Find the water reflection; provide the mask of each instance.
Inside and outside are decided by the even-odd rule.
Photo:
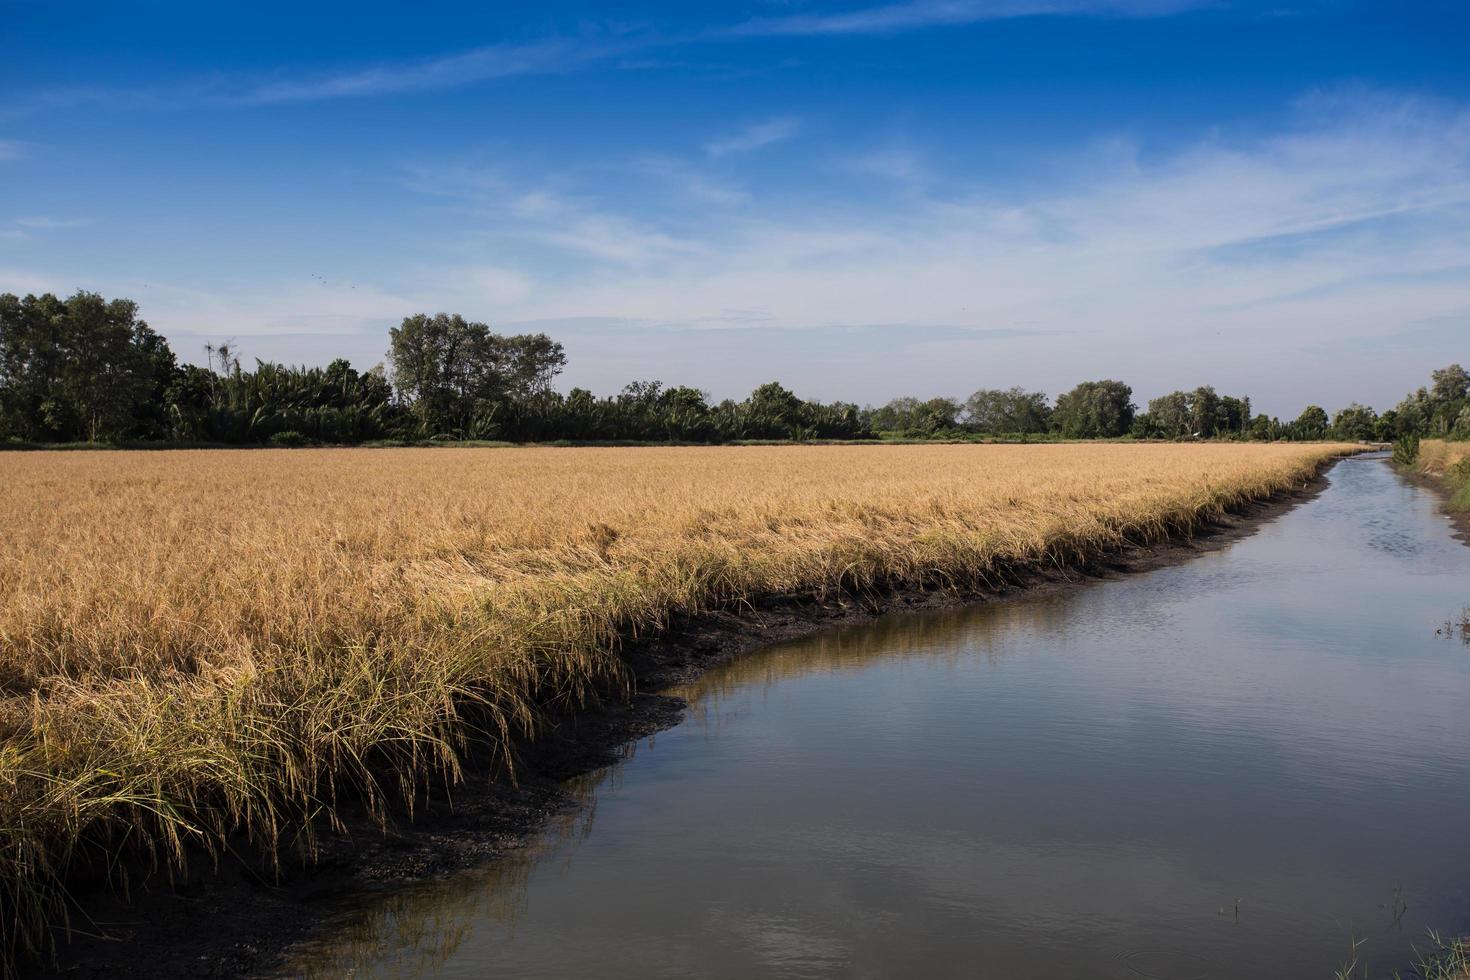
[[[1465,646],[1470,646],[1470,606],[1461,611],[1459,615],[1446,620],[1437,633],[1449,639],[1458,638]]]
[[[1378,463],[1348,462],[1334,470],[1329,491],[1248,539],[1188,564],[1038,600],[887,618],[751,655],[689,687],[690,716],[621,764],[575,785],[585,802],[532,847],[482,871],[402,892],[351,911],[339,932],[292,964],[305,974],[488,976],[701,976],[1326,977],[1355,955],[1376,976],[1407,963],[1428,926],[1450,933],[1470,928],[1470,862],[1461,827],[1470,799],[1470,656],[1433,631],[1470,591],[1470,550],[1452,540],[1433,500]]]
[[[927,669],[951,669],[978,659],[994,664],[1049,630],[1061,630],[1065,625],[1067,597],[1005,602],[889,616],[867,623],[837,627],[809,639],[775,646],[731,663],[689,685],[672,691],[688,699],[691,717],[704,724],[710,711],[729,706],[729,696],[743,688],[770,689],[783,681],[864,669],[882,661],[925,661]]]
[[[617,791],[624,769],[621,764],[568,780],[565,786],[575,805],[556,817],[541,838],[486,867],[345,902],[331,935],[303,944],[292,956],[286,975],[320,978],[354,975],[433,976],[456,955],[477,920],[493,921],[513,942],[517,920],[526,912],[531,871],[544,863],[560,878],[572,874],[578,843],[592,834],[600,791]],[[876,660],[923,657],[955,663],[979,655],[995,661],[1004,656],[1005,645],[1055,615],[1053,603],[966,608],[884,618],[872,623],[838,628],[804,641],[773,647],[732,663],[697,683],[673,691],[690,702],[685,724],[713,736],[731,717],[729,695],[741,688],[764,690],[784,679],[860,669]],[[751,941],[775,948],[781,942],[780,922],[731,922],[731,928],[749,933]],[[625,764],[659,737],[628,745],[624,751]],[[977,626],[991,641],[983,651],[975,648]]]
[[[492,922],[512,936],[518,919],[526,912],[528,883],[533,868],[547,860],[560,861],[562,874],[568,872],[576,848],[560,851],[559,845],[573,845],[589,835],[596,817],[596,791],[602,786],[616,786],[617,765],[570,780],[565,785],[574,805],[554,818],[544,835],[527,846],[513,851],[488,866],[376,894],[355,897],[343,903],[330,935],[302,944],[293,954],[286,975],[321,978],[359,975],[365,971],[394,976],[430,976],[456,954],[477,920]],[[636,746],[630,746],[627,759],[636,754]]]

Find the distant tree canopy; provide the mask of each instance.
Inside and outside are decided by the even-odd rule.
[[[1317,405],[1309,405],[1303,411],[1296,421],[1292,423],[1293,438],[1304,440],[1319,440],[1326,437],[1329,421],[1326,411]]]
[[[1394,411],[1397,435],[1414,433],[1421,436],[1440,437],[1453,434],[1470,435],[1470,375],[1459,363],[1432,372],[1430,387],[1421,387],[1401,401]]]
[[[454,439],[719,442],[738,440],[870,439],[883,434],[921,438],[1155,438],[1391,440],[1407,436],[1470,438],[1470,374],[1456,363],[1432,372],[1428,383],[1382,414],[1354,402],[1331,415],[1313,404],[1290,422],[1251,412],[1251,399],[1218,394],[1210,385],[1161,395],[1137,412],[1129,385],[1113,380],[1083,382],[1050,403],[1045,394],[1017,388],[976,390],[968,399],[900,397],[878,408],[804,400],[776,381],[759,386],[745,400],[714,403],[699,389],[638,380],[608,398],[577,387],[563,394],[552,386],[568,361],[561,345],[544,334],[503,335],[454,313],[415,314],[390,331],[387,362],[363,373],[341,358],[324,367],[297,367],[257,360],[248,371],[231,343],[205,348],[206,365],[179,364],[165,339],[148,327],[132,301],[79,292],[69,297],[0,294],[0,440],[40,443],[196,442],[247,445],[354,444],[376,440]]]
[[[1332,421],[1330,429],[1333,436],[1340,439],[1369,441],[1379,437],[1379,421],[1372,409],[1354,402],[1337,412]]]
[[[896,433],[908,437],[924,438],[957,433],[961,430],[960,416],[963,408],[955,399],[944,397],[933,398],[925,401],[910,397],[902,397],[893,400],[880,408],[867,410],[868,418],[874,430]]]
[[[502,335],[456,314],[413,315],[389,332],[388,364],[362,373],[340,358],[325,367],[296,367],[261,361],[246,370],[232,344],[206,347],[207,365],[179,364],[165,340],[138,318],[134,303],[80,292],[69,298],[0,295],[0,438],[39,443],[157,441],[287,445],[443,438],[464,439],[718,442],[739,439],[861,439],[873,436],[866,414],[854,404],[807,402],[777,383],[762,385],[748,399],[711,405],[703,391],[638,381],[608,399],[577,388],[563,396],[551,386],[567,362],[562,345],[543,334]]]
[[[1218,395],[1212,386],[1203,386],[1192,391],[1178,391],[1150,400],[1147,412],[1135,417],[1131,432],[1138,437],[1185,438],[1242,438],[1247,436],[1251,428],[1250,399]]]
[[[984,389],[974,392],[965,403],[965,413],[968,427],[973,431],[989,435],[1038,434],[1048,431],[1052,417],[1052,410],[1046,395],[1041,392],[1027,392],[1018,386],[1006,390]]]
[[[1052,422],[1056,431],[1067,438],[1114,438],[1123,436],[1130,431],[1136,410],[1131,400],[1132,388],[1120,381],[1104,380],[1082,383],[1059,397],[1052,414]]]
[[[50,294],[20,298],[10,294],[0,295],[0,428],[22,439],[43,442],[85,441],[100,442],[161,435],[167,429],[163,419],[164,393],[176,373],[176,361],[166,342],[137,317],[137,304],[127,300],[107,301],[95,293],[79,292],[64,301]]]
[[[392,390],[380,367],[362,374],[341,358],[322,368],[294,367],[257,360],[254,371],[245,371],[228,346],[209,349],[211,369],[188,365],[179,371],[168,392],[170,437],[178,440],[240,444],[272,443],[290,445],[311,442],[350,444],[389,437],[401,427],[402,411],[392,402]]]
[[[567,363],[562,346],[543,334],[507,336],[492,333],[484,323],[469,322],[459,315],[441,313],[431,316],[420,314],[405,318],[400,326],[391,330],[388,356],[392,381],[401,399],[410,407],[421,436],[452,435],[474,438],[494,438],[500,433],[505,402],[525,400],[550,389],[551,382]]]

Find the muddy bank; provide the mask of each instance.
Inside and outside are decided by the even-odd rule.
[[[1458,509],[1451,506],[1452,499],[1458,491],[1458,487],[1452,485],[1446,477],[1421,471],[1402,467],[1396,467],[1397,471],[1404,477],[1416,485],[1429,490],[1441,501],[1441,509],[1452,525],[1454,536],[1463,543],[1470,545],[1470,510]]]
[[[1326,481],[1321,478],[1267,503],[1250,505],[1180,541],[1118,550],[1082,568],[1018,571],[984,592],[896,592],[818,603],[781,599],[673,623],[663,634],[628,645],[623,652],[639,688],[631,700],[563,719],[546,737],[520,754],[517,787],[492,779],[488,769],[470,767],[464,783],[421,804],[412,822],[402,815],[386,836],[373,821],[349,820],[346,834],[326,842],[316,864],[271,875],[253,858],[224,859],[218,869],[199,865],[187,880],[134,886],[129,904],[111,896],[95,896],[83,902],[93,922],[73,921],[79,932],[60,953],[61,970],[75,977],[243,976],[269,974],[290,946],[330,926],[333,896],[388,889],[479,865],[524,842],[572,803],[561,782],[614,761],[629,743],[677,723],[685,707],[682,700],[655,692],[757,648],[888,613],[997,601],[1079,588],[1116,576],[1166,566],[1227,545],[1320,490]]]

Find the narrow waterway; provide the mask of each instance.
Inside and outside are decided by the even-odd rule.
[[[1455,540],[1430,494],[1402,482],[1381,459],[1338,463],[1323,494],[1226,549],[1171,567],[1055,596],[946,612],[901,615],[770,649],[711,673],[686,692],[694,706],[682,724],[637,746],[626,761],[580,784],[587,801],[530,850],[482,871],[403,891],[347,914],[337,936],[303,953],[291,970],[335,975],[485,977],[748,977],[1241,978],[1330,979],[1353,955],[1377,977],[1410,963],[1427,930],[1470,930],[1470,648],[1435,629],[1470,602],[1470,548]]]

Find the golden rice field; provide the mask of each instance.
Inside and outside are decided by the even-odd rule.
[[[620,637],[657,628],[671,616],[775,594],[815,595],[900,587],[982,588],[1008,566],[1073,563],[1123,542],[1180,533],[1226,508],[1298,484],[1344,445],[1069,445],[1024,446],[827,446],[0,453],[0,931],[11,950],[34,949],[64,912],[58,881],[70,870],[93,875],[120,846],[147,848],[166,867],[242,833],[269,851],[284,840],[310,851],[309,819],[352,799],[376,807],[410,796],[432,779],[454,779],[467,737],[486,738],[508,766],[516,740],[534,737],[547,712],[572,708],[628,682],[616,651]]]

